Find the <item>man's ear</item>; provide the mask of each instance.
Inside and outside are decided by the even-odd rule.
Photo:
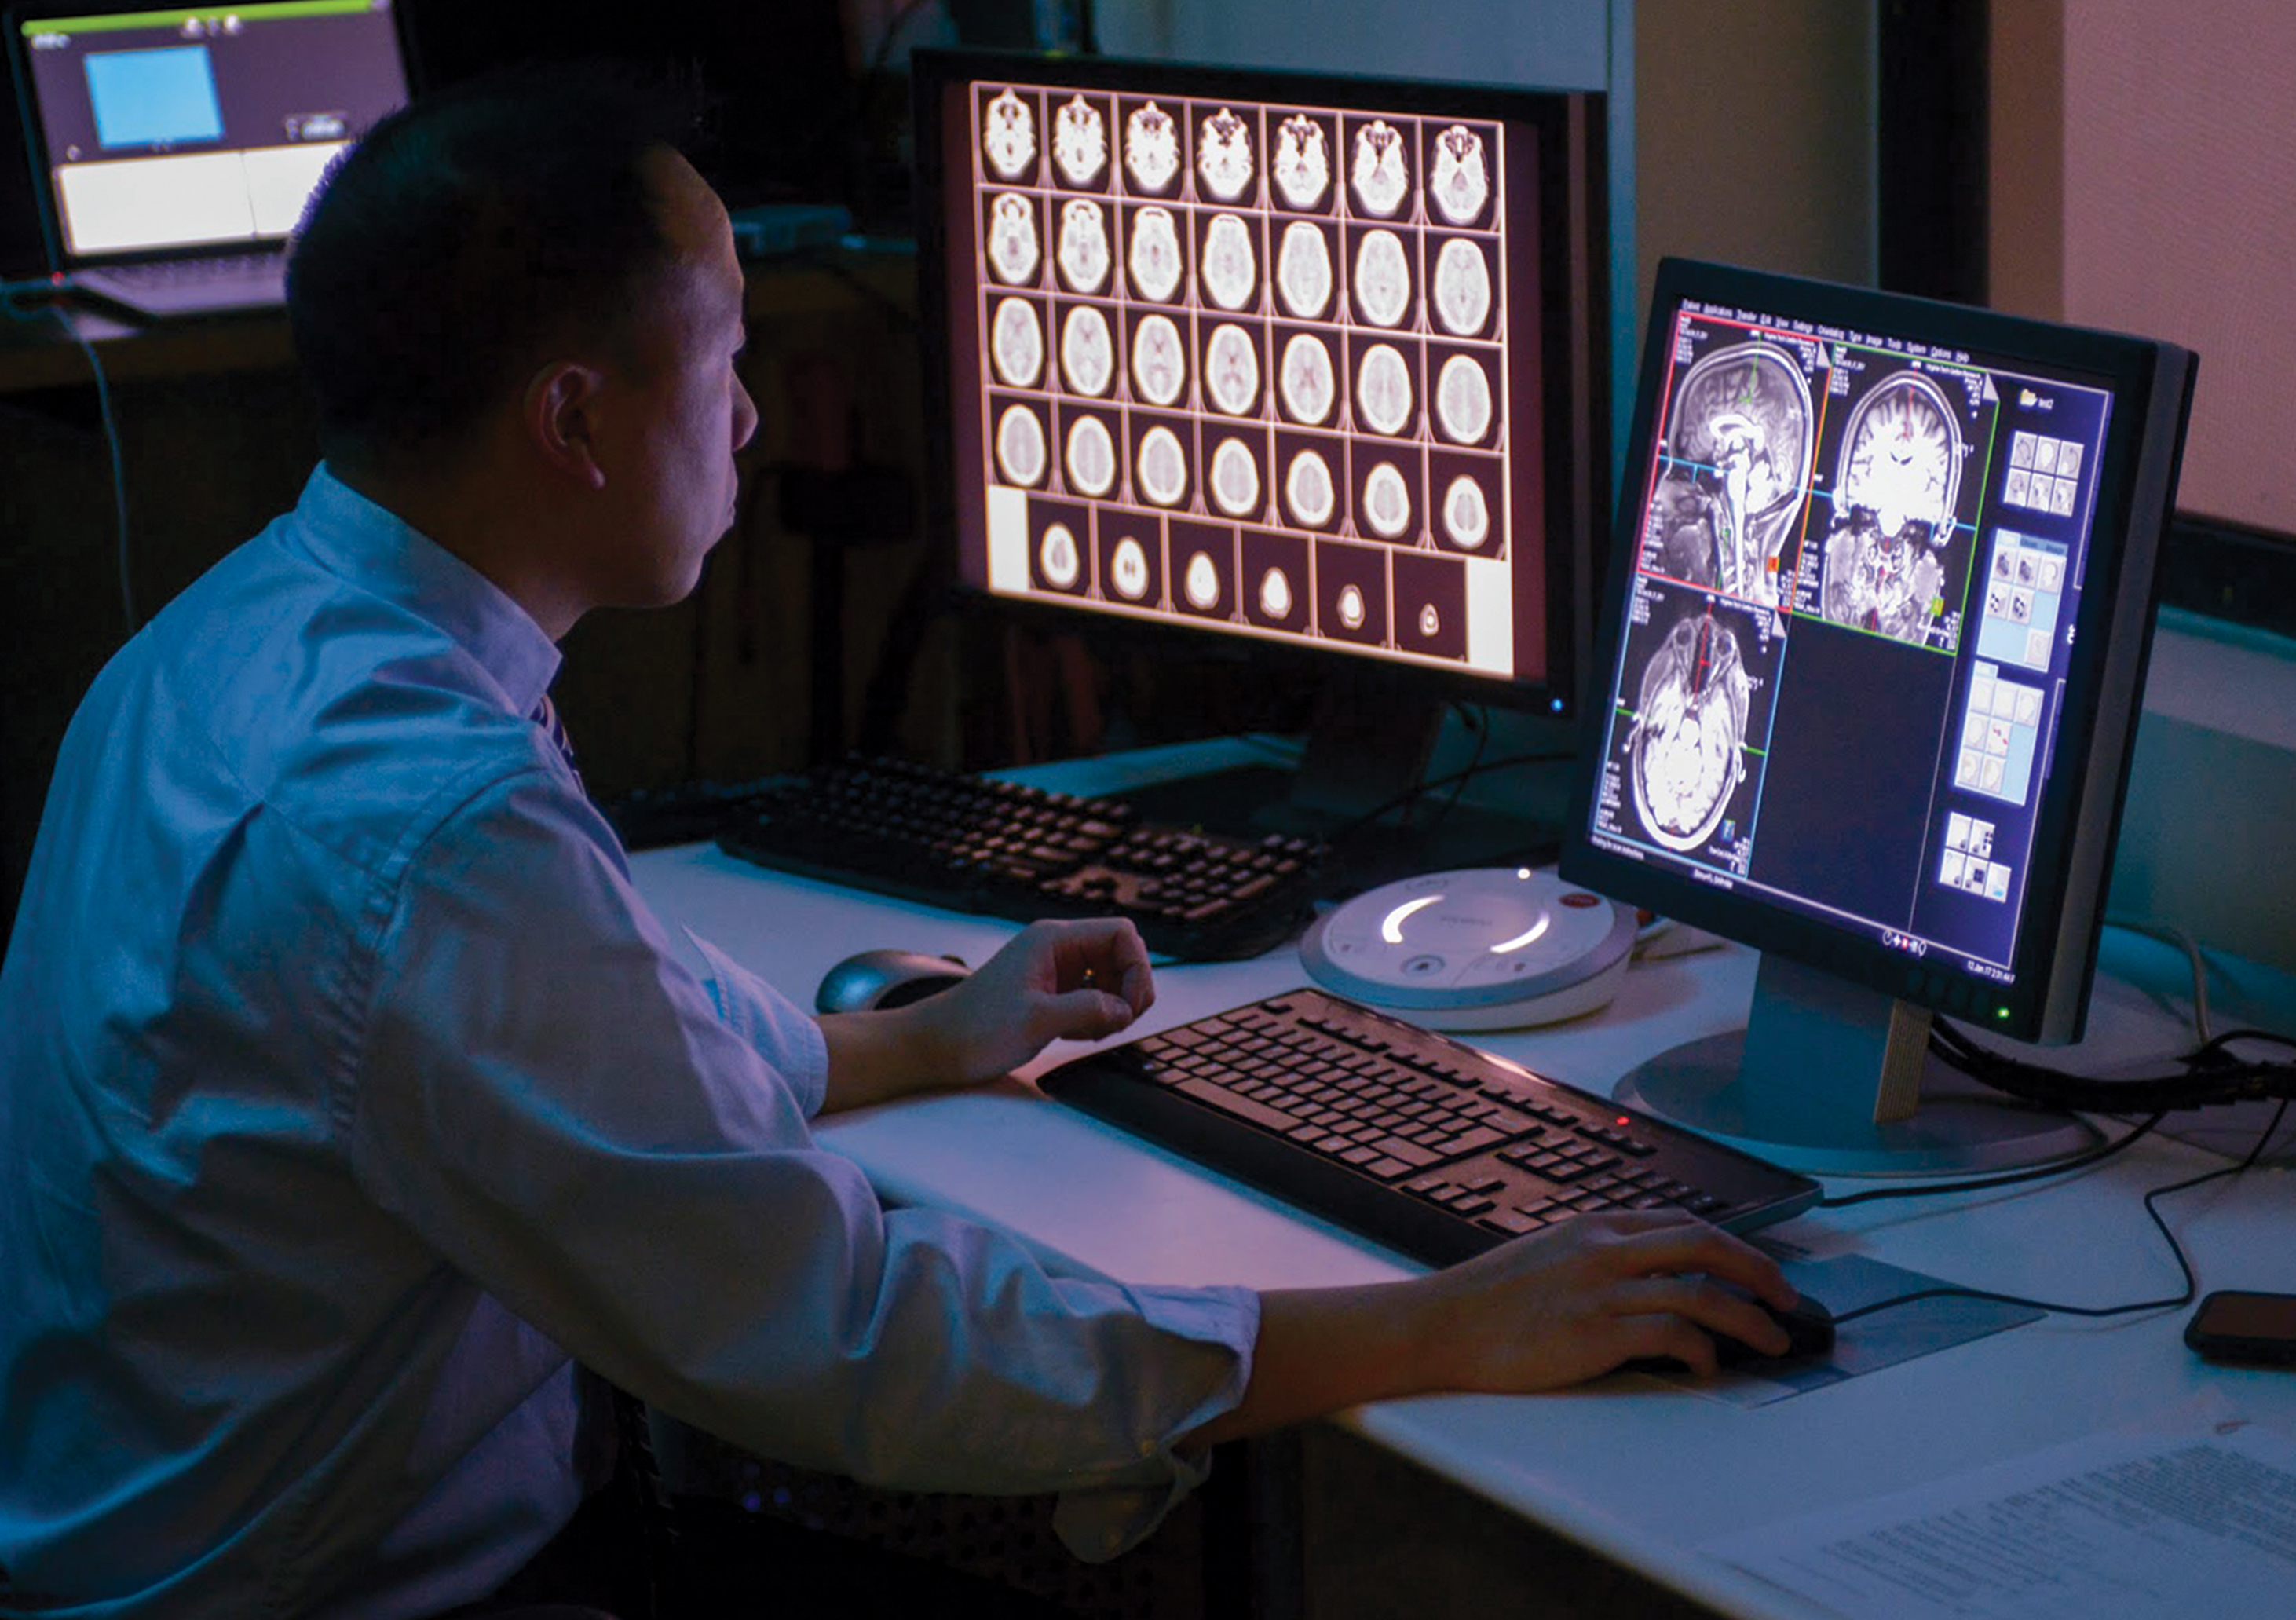
[[[538,369],[530,378],[522,400],[522,422],[529,440],[548,466],[592,491],[603,488],[607,478],[595,440],[605,374],[595,367],[571,361],[554,361]]]

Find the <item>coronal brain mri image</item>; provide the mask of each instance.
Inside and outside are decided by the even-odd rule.
[[[1884,378],[1854,406],[1842,436],[1835,487],[1833,516],[1824,549],[1822,613],[1830,621],[1907,641],[1925,643],[1944,608],[1945,553],[1954,538],[1960,473],[1965,446],[1956,412],[1938,382],[1922,373],[1903,369]]]
[[[1642,672],[1636,720],[1627,744],[1633,803],[1644,829],[1660,844],[1680,852],[1698,849],[1714,835],[1743,772],[1742,747],[1751,691],[1736,636],[1710,609],[1681,617]]]
[[[1775,345],[1751,340],[1714,350],[1690,366],[1677,391],[1666,440],[1666,467],[1654,489],[1644,535],[1659,547],[1653,564],[1671,578],[1768,606],[1781,601],[1780,555],[1804,500],[1814,415],[1807,380],[1793,356]]]

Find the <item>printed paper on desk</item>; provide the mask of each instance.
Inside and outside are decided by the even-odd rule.
[[[1816,1513],[1708,1544],[1702,1550],[1849,1620],[2189,1620],[2192,1616],[2255,1616],[2286,1614],[2296,1586],[2296,1442],[2237,1421],[2197,1424],[2174,1434],[2112,1435],[2070,1443],[1901,1493]]]

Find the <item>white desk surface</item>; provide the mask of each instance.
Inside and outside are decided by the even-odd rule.
[[[1694,1550],[1707,1539],[1940,1478],[2101,1431],[2154,1420],[2206,1396],[2296,1436],[2296,1374],[2210,1368],[2181,1344],[2184,1309],[2095,1321],[2058,1315],[1765,1406],[1750,1408],[1628,1373],[1561,1394],[1527,1397],[1442,1396],[1360,1408],[1341,1420],[1375,1442],[1727,1614],[1796,1620],[1817,1612]],[[1059,1267],[1143,1282],[1297,1286],[1390,1279],[1413,1265],[1050,1101],[1017,1081],[996,1090],[883,1107],[829,1122],[824,1138],[861,1164],[887,1197],[959,1212],[1013,1229]],[[2226,1162],[2180,1142],[2149,1140],[2097,1169],[2036,1188],[1813,1212],[1772,1230],[1816,1254],[1857,1254],[1977,1287],[2102,1304],[2175,1294],[2178,1275],[2140,1201],[2143,1192]],[[834,961],[861,948],[892,945],[983,959],[1013,928],[765,872],[696,844],[634,857],[637,886],[666,921],[690,925],[802,1002]],[[1733,948],[1633,968],[1618,999],[1602,1013],[1550,1031],[1474,1037],[1484,1045],[1564,1081],[1603,1091],[1644,1055],[1743,1023],[1756,958]],[[2296,1289],[2290,1171],[2266,1166],[2161,1201],[2208,1288]],[[1160,968],[1158,1002],[1136,1034],[1305,983],[1288,947],[1246,963]]]

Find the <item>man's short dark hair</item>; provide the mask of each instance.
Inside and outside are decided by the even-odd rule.
[[[570,328],[607,334],[668,257],[643,167],[653,150],[687,150],[700,120],[701,100],[690,81],[588,63],[524,70],[465,83],[422,98],[381,121],[334,166],[308,211],[288,260],[288,308],[296,348],[318,404],[322,445],[329,455],[385,456],[436,448],[468,426],[541,358],[540,346]]]

